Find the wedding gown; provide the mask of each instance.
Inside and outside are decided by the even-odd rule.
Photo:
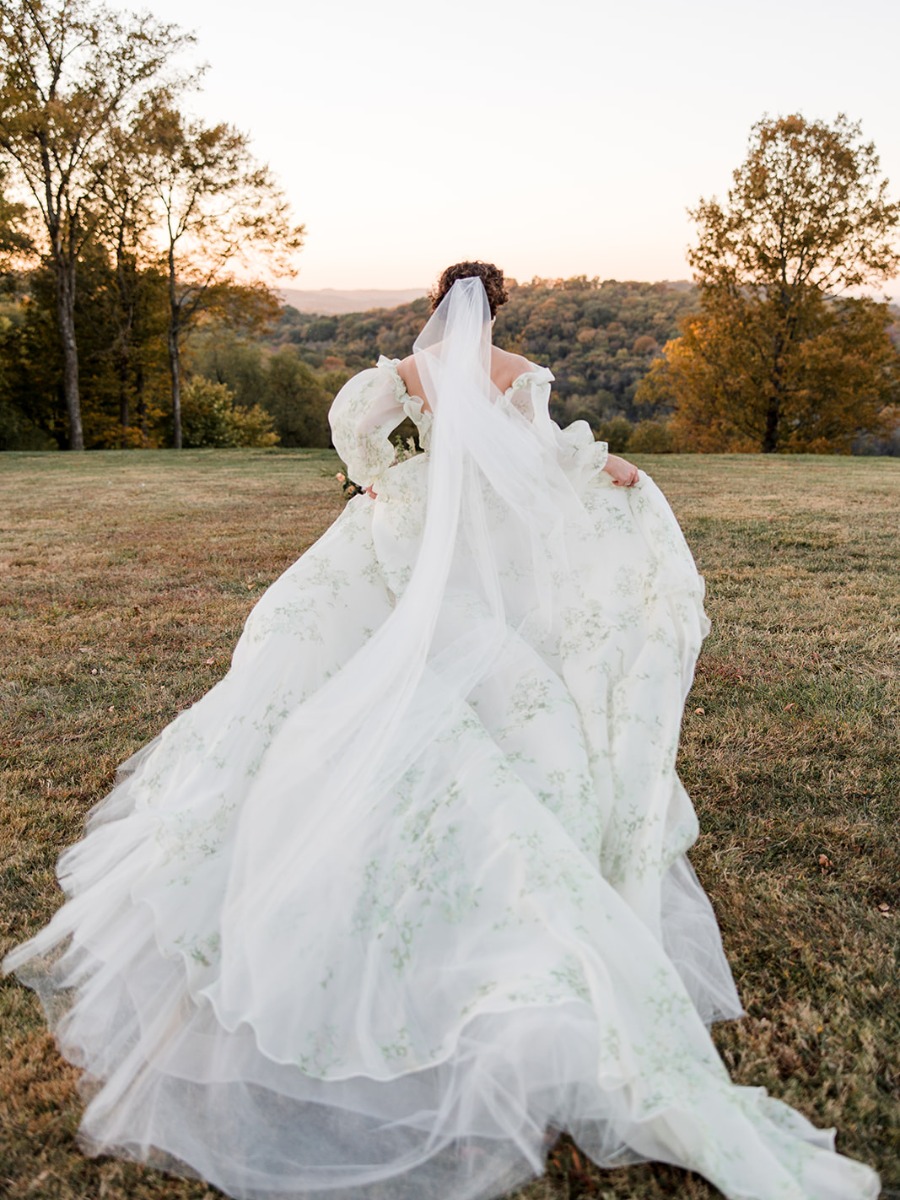
[[[560,431],[547,414],[552,372],[534,365],[502,395],[489,380],[490,320],[480,280],[457,282],[415,344],[416,359],[434,415],[407,393],[394,361],[383,357],[344,386],[332,409],[333,440],[352,477],[377,494],[354,497],[330,530],[271,586],[249,616],[227,676],[129,761],[58,869],[67,900],[48,926],[4,962],[40,993],[63,1054],[83,1069],[87,1104],[80,1130],[82,1146],[201,1176],[234,1197],[330,1200],[487,1200],[539,1174],[556,1131],[565,1130],[602,1166],[653,1158],[699,1171],[733,1200],[870,1200],[879,1194],[875,1172],[834,1152],[833,1137],[760,1089],[733,1086],[708,1034],[708,1022],[741,1012],[712,911],[684,855],[698,832],[694,811],[674,771],[682,709],[706,626],[702,583],[671,510],[646,474],[633,489],[615,487],[602,469],[606,453],[582,421]],[[389,433],[408,414],[426,451],[395,464]]]

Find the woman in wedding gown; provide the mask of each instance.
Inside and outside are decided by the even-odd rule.
[[[406,361],[383,358],[345,384],[331,411],[335,447],[363,489],[321,539],[275,582],[251,612],[226,677],[122,767],[115,789],[92,813],[84,839],[62,855],[58,871],[67,899],[50,924],[4,962],[40,993],[64,1055],[83,1069],[87,1102],[79,1137],[88,1152],[127,1156],[211,1181],[232,1197],[326,1200],[488,1200],[540,1173],[556,1131],[565,1130],[601,1166],[655,1159],[699,1171],[732,1200],[874,1200],[876,1173],[833,1152],[833,1137],[760,1089],[733,1086],[708,1034],[709,1022],[741,1012],[711,909],[684,855],[698,832],[694,811],[674,771],[682,709],[704,632],[703,585],[673,515],[653,481],[597,444],[583,421],[561,430],[549,417],[550,370],[491,349],[491,316],[505,296],[497,268],[463,263],[443,275],[434,312]],[[389,434],[408,415],[424,452],[395,464]]]

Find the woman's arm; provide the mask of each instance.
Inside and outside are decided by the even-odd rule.
[[[616,455],[608,455],[603,470],[610,475],[615,485],[619,486],[630,487],[637,483],[639,478],[638,468],[626,460]]]

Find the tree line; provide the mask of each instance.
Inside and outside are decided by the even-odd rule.
[[[182,446],[182,362],[185,336],[204,320],[229,318],[250,326],[272,312],[274,298],[265,287],[240,281],[246,264],[284,274],[302,245],[303,233],[269,170],[254,160],[247,135],[226,124],[210,125],[185,114],[201,73],[181,64],[194,38],[143,13],[119,13],[91,0],[0,0],[0,249],[8,292],[0,316],[4,368],[0,384],[0,433],[5,443],[63,439],[75,451],[85,448],[85,396],[91,416],[89,445],[157,444],[164,426],[171,445]]]

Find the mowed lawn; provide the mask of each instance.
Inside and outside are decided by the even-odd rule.
[[[685,716],[681,769],[704,829],[691,857],[716,907],[748,1016],[714,1032],[736,1080],[766,1087],[820,1124],[838,1126],[838,1147],[879,1167],[888,1189],[900,1189],[897,1112],[900,1006],[897,999],[898,857],[897,664],[900,461],[820,457],[681,457],[640,459],[668,494],[706,579],[712,624]],[[59,902],[52,869],[59,851],[78,837],[83,815],[110,787],[115,767],[223,676],[244,618],[263,589],[317,537],[343,508],[335,457],[326,451],[235,451],[0,455],[2,651],[0,737],[5,762],[0,799],[0,954],[45,922]],[[178,1181],[120,1161],[84,1159],[74,1145],[79,1109],[75,1072],[53,1050],[33,994],[7,979],[0,989],[0,1195],[23,1200],[190,1200],[218,1194],[198,1181]],[[656,1165],[600,1173],[564,1140],[553,1153],[549,1174],[520,1193],[520,1200],[709,1199],[718,1193],[694,1176]]]

